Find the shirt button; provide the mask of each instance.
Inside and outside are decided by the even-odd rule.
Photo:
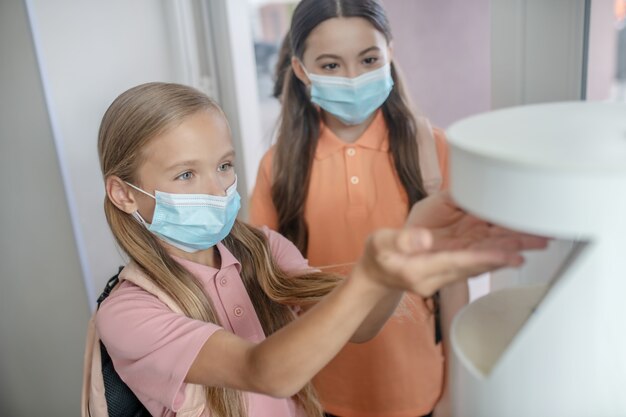
[[[348,156],[354,156],[356,154],[356,150],[353,148],[348,148],[346,152]]]
[[[220,279],[220,285],[222,286],[226,286],[228,282],[227,277],[226,279],[225,277]]]
[[[352,176],[350,179],[351,183],[356,185],[357,184],[359,183],[359,178],[356,176]]]
[[[240,306],[238,306],[233,309],[233,312],[236,317],[241,317],[243,315],[244,311]]]

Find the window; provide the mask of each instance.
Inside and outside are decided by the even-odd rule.
[[[274,136],[276,123],[280,110],[280,103],[273,95],[275,79],[275,70],[284,36],[288,32],[292,14],[298,0],[249,0],[252,28],[252,33],[256,63],[257,83],[262,132],[264,142],[269,145]]]
[[[626,102],[626,0],[605,0],[592,2],[589,29],[589,44],[587,90],[587,99],[592,100],[602,100]]]

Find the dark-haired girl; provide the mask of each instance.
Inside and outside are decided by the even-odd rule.
[[[262,159],[251,203],[251,223],[266,225],[290,239],[315,267],[346,273],[362,252],[368,235],[380,227],[398,227],[404,224],[411,205],[447,185],[447,151],[443,131],[431,127],[426,119],[415,117],[410,108],[393,56],[391,29],[382,5],[377,0],[302,0],[295,9],[288,38],[291,46],[291,64],[279,78],[284,80],[280,96],[282,103],[277,142]],[[343,417],[413,417],[427,415],[434,411],[437,416],[446,416],[448,407],[445,375],[446,339],[441,344],[436,336],[435,310],[441,311],[441,333],[445,335],[455,312],[467,302],[467,284],[463,282],[442,291],[438,302],[415,295],[404,299],[402,313],[392,317],[378,336],[368,343],[348,346],[315,378],[314,383],[326,412]]]

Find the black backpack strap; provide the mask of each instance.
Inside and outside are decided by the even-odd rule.
[[[150,417],[150,414],[128,386],[123,382],[114,368],[111,357],[108,353],[104,344],[100,340],[101,366],[108,412],[110,417]],[[110,294],[119,281],[119,274],[124,267],[120,266],[117,274],[116,274],[108,280],[103,291],[97,300],[97,307],[99,308],[101,304]]]
[[[103,291],[100,295],[97,300],[97,308],[99,308],[100,304],[109,296],[113,288],[118,284],[119,280],[119,276],[120,272],[125,268],[122,266],[120,266],[117,274],[116,274],[108,280]]]
[[[150,414],[132,391],[122,380],[114,368],[112,361],[102,341],[100,341],[100,346],[102,366],[102,373],[105,391],[105,395],[109,417],[150,417]]]
[[[437,344],[441,342],[443,334],[441,323],[440,300],[440,294],[438,290],[432,297],[433,303],[434,316],[435,326],[435,343]]]

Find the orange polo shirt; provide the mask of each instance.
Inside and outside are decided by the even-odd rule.
[[[403,225],[408,213],[408,199],[395,170],[389,152],[388,132],[384,118],[380,110],[367,130],[353,143],[347,143],[337,138],[331,130],[322,125],[319,141],[312,167],[311,178],[305,209],[305,219],[308,226],[308,257],[310,265],[321,268],[355,262],[362,254],[367,236],[376,229],[387,227],[398,228]],[[442,348],[434,342],[434,319],[430,308],[431,302],[412,295],[405,298],[404,307],[393,316],[374,339],[364,344],[349,344],[313,379],[325,411],[344,417],[415,417],[430,413],[441,394],[444,377]],[[263,157],[250,203],[250,220],[252,224],[277,228],[277,215],[271,197],[273,147]],[[434,129],[429,137],[433,141],[431,160],[420,164],[438,167],[443,175],[443,183],[436,184],[436,188],[447,185],[447,148],[442,130]],[[349,267],[331,269],[347,272]],[[430,126],[423,123],[420,127],[430,130]],[[429,175],[423,174],[428,182]]]

